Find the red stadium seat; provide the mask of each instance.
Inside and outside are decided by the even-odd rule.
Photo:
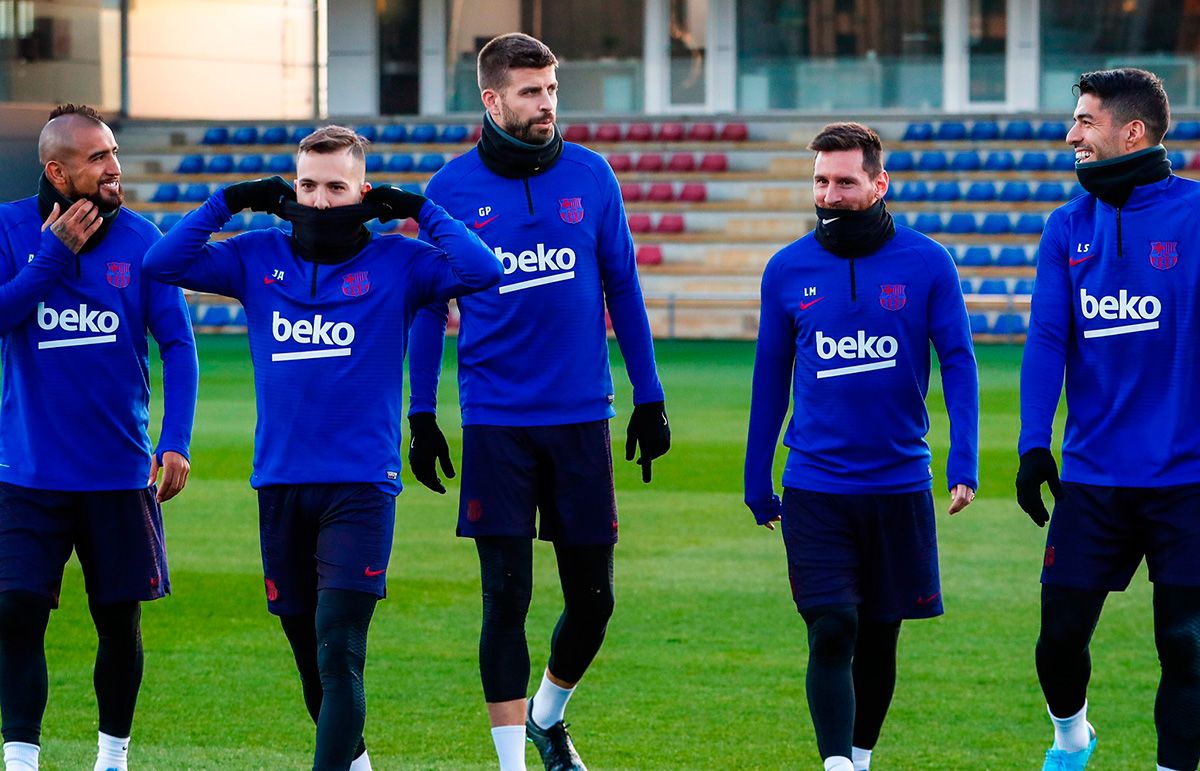
[[[696,162],[694,156],[689,153],[679,153],[671,156],[667,166],[668,170],[674,172],[691,172],[696,170]]]
[[[579,143],[587,143],[591,138],[591,132],[590,127],[586,124],[575,124],[568,126],[564,134],[564,140]]]
[[[702,142],[714,141],[717,137],[717,133],[715,125],[710,123],[697,123],[690,126],[687,133],[687,138],[689,141]]]
[[[699,203],[707,200],[707,191],[706,186],[702,183],[686,183],[682,187],[677,200],[682,202]]]
[[[482,133],[482,124],[476,124],[472,129],[468,137],[469,142],[473,144],[478,142]]]
[[[621,173],[631,171],[633,167],[631,156],[624,154],[615,154],[608,157],[609,164],[615,173]]]
[[[675,199],[674,188],[671,183],[655,183],[650,185],[646,197],[646,201],[657,202],[670,202]]]
[[[401,224],[400,232],[407,234],[416,234],[419,230],[419,224],[415,219],[407,218]]]
[[[682,233],[685,229],[684,219],[683,215],[677,214],[663,214],[659,220],[656,231],[660,233]]]
[[[629,126],[625,137],[626,141],[637,142],[647,142],[653,140],[653,130],[649,123],[634,123]]]
[[[700,163],[700,170],[706,172],[724,172],[728,170],[728,158],[724,153],[705,154]]]
[[[618,142],[621,138],[621,132],[619,126],[612,124],[602,124],[596,128],[595,139],[598,142]]]
[[[1187,168],[1193,170],[1200,169],[1200,152],[1194,154],[1190,162],[1188,163]]]
[[[644,245],[637,248],[636,256],[636,263],[639,265],[658,265],[662,264],[664,259],[661,247],[657,245]]]
[[[742,142],[748,140],[748,128],[746,124],[740,123],[725,124],[720,135],[721,141],[734,142]]]
[[[682,124],[678,123],[664,123],[659,126],[657,134],[657,140],[663,142],[677,142],[684,140],[684,128]]]
[[[631,232],[640,234],[649,233],[652,229],[650,216],[645,214],[636,213],[628,215],[628,222]]]
[[[664,162],[661,155],[653,153],[641,154],[638,158],[634,168],[639,172],[659,172],[663,170]]]
[[[623,200],[627,203],[632,202],[637,202],[643,200],[643,189],[641,185],[636,183],[622,183],[620,186]]]

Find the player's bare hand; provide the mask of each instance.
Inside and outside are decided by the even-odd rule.
[[[55,216],[58,209],[57,203],[42,228],[48,226],[54,234],[68,249],[77,254],[91,237],[100,227],[103,222],[98,207],[87,199],[80,199],[74,203],[60,216]]]
[[[58,203],[54,203],[51,211],[41,227],[41,231],[43,232],[59,218],[60,214],[60,207]]]
[[[975,499],[975,491],[966,485],[962,484],[957,484],[951,490],[951,501],[948,512],[951,516],[961,511],[969,505]]]
[[[161,469],[162,478],[157,495],[157,500],[161,504],[175,497],[186,485],[190,470],[190,462],[178,452],[168,451],[162,454],[162,462],[161,466],[156,455],[152,456],[152,464],[148,484],[154,484],[158,477]]]
[[[769,530],[774,531],[776,528],[774,523],[781,521],[781,517],[778,516],[773,519],[763,523],[761,525]]]

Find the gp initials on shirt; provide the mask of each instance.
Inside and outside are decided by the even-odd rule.
[[[816,378],[821,379],[896,367],[895,357],[898,351],[898,340],[890,335],[870,336],[863,330],[857,331],[856,335],[839,338],[827,336],[819,330],[816,333],[816,348],[818,356],[825,361],[837,358],[848,360],[871,359],[883,359],[879,361],[816,371]]]
[[[116,341],[115,331],[119,328],[119,318],[115,312],[104,310],[91,310],[86,303],[82,303],[76,308],[68,308],[60,310],[46,306],[44,302],[38,304],[37,315],[38,327],[48,331],[59,330],[67,332],[89,333],[84,336],[64,339],[39,342],[38,349],[45,349],[109,343]]]

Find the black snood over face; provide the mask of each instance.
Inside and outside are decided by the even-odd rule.
[[[1122,207],[1127,201],[1135,187],[1154,183],[1164,179],[1172,172],[1165,147],[1158,145],[1151,148],[1104,160],[1075,164],[1076,173],[1081,186],[1089,193],[1116,208]]]
[[[550,168],[560,158],[563,148],[563,138],[556,124],[550,139],[545,144],[535,145],[521,141],[503,131],[494,121],[489,114],[485,114],[482,131],[477,147],[480,158],[488,169],[499,176],[514,179],[528,177]]]
[[[881,198],[873,206],[861,211],[815,207],[818,218],[815,236],[822,247],[834,254],[846,258],[864,257],[880,249],[896,232],[893,220]]]
[[[38,212],[44,223],[53,210],[54,204],[59,204],[59,217],[63,216],[66,212],[75,202],[63,194],[52,185],[43,172],[39,177],[38,186]],[[83,254],[95,247],[104,239],[120,211],[119,205],[109,210],[104,210],[97,205],[102,222],[98,229],[79,250],[79,254]]]
[[[361,203],[324,209],[302,205],[292,201],[283,201],[281,218],[292,223],[292,239],[296,250],[303,259],[317,264],[335,264],[347,261],[363,249],[370,240],[371,235],[364,223],[377,217],[380,212],[376,206]]]

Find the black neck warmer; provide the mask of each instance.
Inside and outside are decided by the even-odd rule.
[[[563,148],[562,136],[556,123],[551,137],[546,143],[539,145],[530,144],[512,137],[495,123],[489,114],[485,114],[482,131],[477,145],[479,156],[488,169],[500,176],[514,179],[532,176],[546,170],[555,164],[561,155]]]
[[[825,249],[838,256],[846,258],[864,257],[880,249],[896,232],[894,222],[882,199],[865,210],[857,211],[816,207],[818,222],[815,232],[816,239]]]
[[[1119,208],[1125,204],[1136,187],[1159,182],[1171,174],[1171,166],[1165,149],[1161,144],[1154,147],[1105,160],[1076,164],[1075,169],[1080,184],[1086,191],[1114,207]]]
[[[371,233],[363,224],[379,215],[378,207],[368,204],[358,204],[320,209],[299,204],[293,201],[284,201],[280,217],[292,223],[292,240],[297,253],[307,261],[319,264],[335,264],[345,262],[360,252],[370,241]]]
[[[48,218],[52,211],[55,203],[59,204],[59,216],[61,217],[76,202],[68,198],[53,186],[43,173],[39,178],[38,185],[38,211],[43,222]],[[79,251],[79,254],[85,253],[99,244],[107,234],[122,207],[118,206],[110,210],[100,210],[101,224]]]

